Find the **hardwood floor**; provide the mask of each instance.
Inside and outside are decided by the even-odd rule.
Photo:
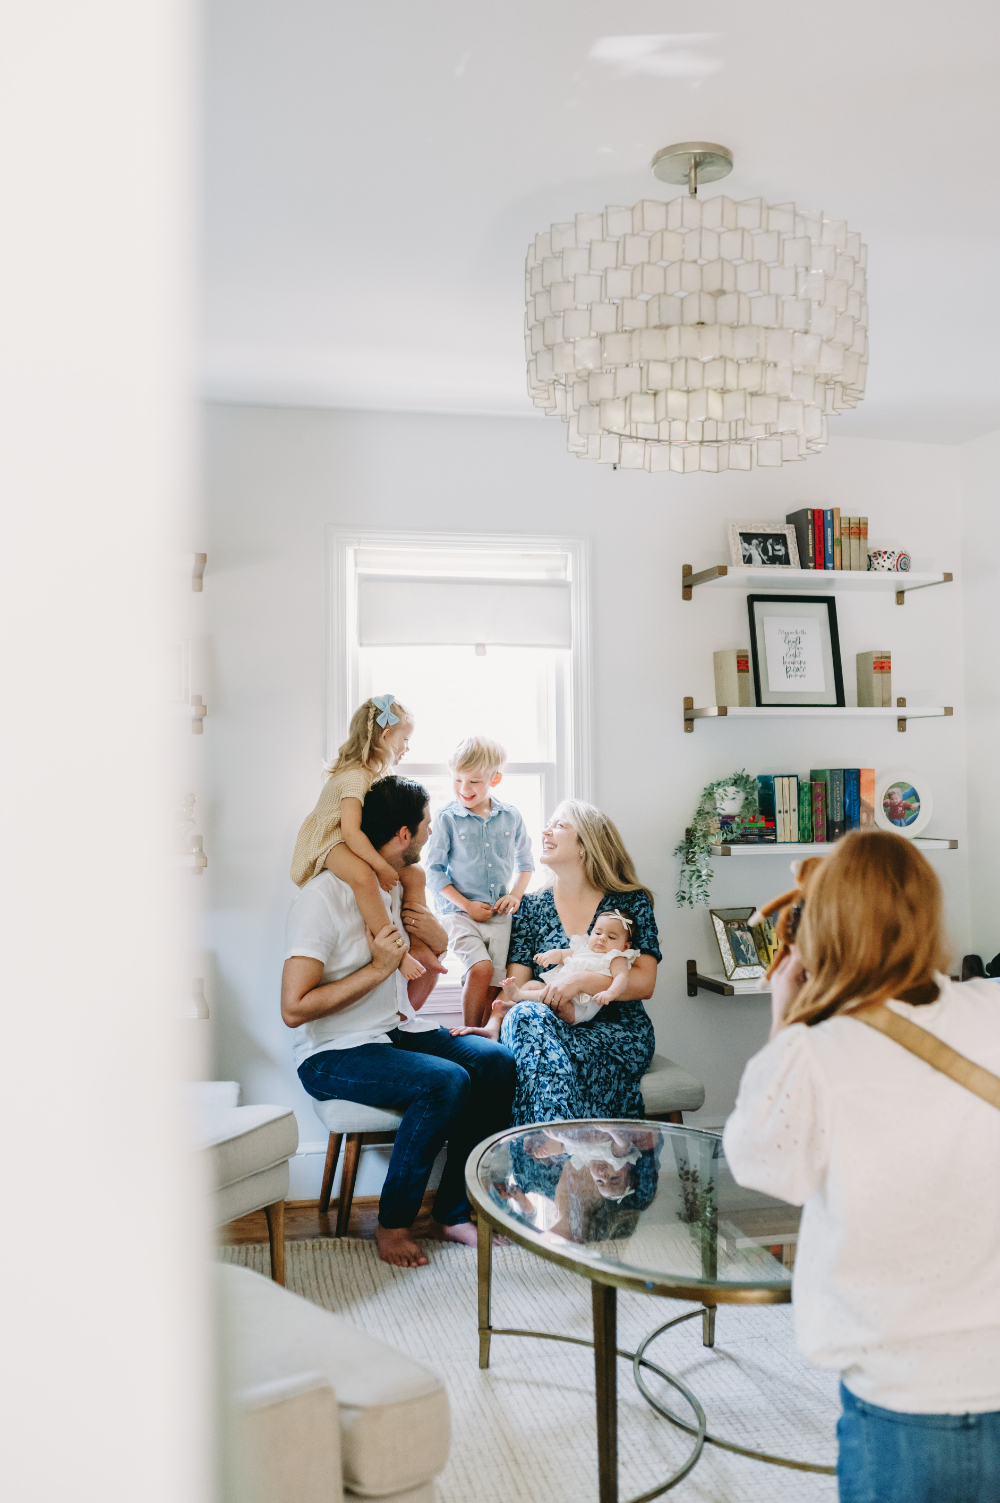
[[[332,1201],[328,1213],[320,1215],[317,1200],[307,1201],[286,1201],[284,1224],[286,1241],[310,1240],[335,1236],[337,1201]],[[221,1245],[243,1245],[267,1242],[267,1226],[265,1214],[262,1209],[218,1229],[218,1240]],[[354,1197],[348,1236],[374,1241],[379,1197]],[[414,1229],[418,1238],[429,1234],[431,1195],[426,1195]]]

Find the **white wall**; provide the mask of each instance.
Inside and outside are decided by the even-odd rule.
[[[655,889],[664,962],[651,1006],[660,1049],[705,1079],[708,1094],[703,1119],[719,1121],[731,1105],[743,1063],[766,1039],[767,1000],[685,996],[685,959],[716,968],[707,913],[676,910],[674,850],[705,783],[734,769],[808,772],[811,765],[909,765],[930,780],[936,801],[932,832],[960,838],[961,850],[932,856],[945,884],[956,949],[961,955],[969,935],[964,775],[961,583],[918,592],[897,608],[892,591],[837,598],[848,699],[854,695],[854,653],[874,647],[893,651],[893,691],[917,702],[954,705],[954,719],[860,728],[857,722],[698,723],[693,735],[682,732],[683,697],[713,703],[712,651],[748,642],[745,595],[732,589],[680,599],[680,567],[725,561],[724,519],[782,517],[799,503],[823,503],[870,516],[871,538],[904,543],[918,568],[959,569],[960,474],[955,447],[835,438],[826,452],[801,464],[743,475],[652,477],[578,461],[565,453],[563,427],[555,421],[220,407],[208,411],[206,484],[210,526],[205,602],[211,613],[209,717],[204,738],[212,773],[204,795],[211,947],[215,954],[214,1016],[219,1071],[241,1078],[249,1099],[294,1102],[306,1142],[322,1135],[293,1071],[277,1005],[283,921],[293,890],[286,872],[298,824],[314,802],[324,743],[324,528],[328,523],[409,528],[586,534],[592,543],[594,799],[619,823],[643,879]],[[764,900],[788,885],[784,860],[718,862],[714,896],[719,906]]]
[[[995,794],[1000,743],[1000,555],[1000,432],[966,444],[962,449],[963,515],[963,547],[962,551],[967,721],[967,771],[969,791],[969,873],[971,936],[970,948],[988,963],[1000,950],[1000,885],[997,854],[1000,849],[1000,801]]]

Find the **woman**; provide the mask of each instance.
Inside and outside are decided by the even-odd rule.
[[[815,1364],[842,1373],[838,1474],[841,1503],[987,1503],[1000,1493],[1000,1110],[851,1013],[878,1002],[993,1073],[1000,1071],[1000,992],[986,980],[957,985],[948,979],[939,882],[927,861],[905,837],[874,831],[850,834],[808,875],[796,942],[772,977],[772,1041],[748,1064],[723,1138],[726,1157],[738,1183],[804,1206],[793,1283],[798,1345]]]
[[[653,995],[660,953],[650,891],[638,882],[634,867],[614,824],[594,806],[574,800],[561,803],[543,832],[540,860],[551,874],[551,887],[526,895],[513,919],[506,974],[520,985],[544,975],[533,959],[539,952],[569,948],[570,936],[589,934],[598,915],[625,905],[637,924],[631,946],[641,952],[628,971],[623,997],[603,1007],[590,1023],[566,1024],[551,1009],[581,993],[595,995],[607,986],[607,975],[574,973],[549,987],[542,1000],[516,1004],[505,1017],[500,1036],[517,1063],[517,1081],[512,1118],[513,1125],[579,1118],[639,1118],[644,1114],[640,1084],[654,1054],[654,1030],[642,1002]]]

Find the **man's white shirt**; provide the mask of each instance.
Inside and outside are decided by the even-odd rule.
[[[321,986],[343,979],[370,964],[371,952],[365,935],[365,925],[349,885],[325,869],[303,885],[294,898],[287,918],[285,959],[298,956],[319,960],[324,968]],[[406,980],[398,969],[362,998],[330,1015],[304,1024],[293,1030],[293,1058],[296,1069],[313,1054],[330,1049],[346,1049],[369,1043],[390,1043],[388,1032],[397,1027],[406,1032],[432,1031],[439,1025],[419,1016],[408,1001]],[[381,892],[388,919],[403,933],[401,918],[402,885],[397,883],[391,894]]]

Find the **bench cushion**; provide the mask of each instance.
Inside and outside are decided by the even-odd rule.
[[[339,1410],[344,1485],[353,1492],[375,1497],[420,1489],[444,1468],[450,1443],[449,1407],[444,1385],[435,1374],[403,1354],[370,1337],[349,1322],[285,1290],[257,1274],[227,1263],[216,1266],[233,1385],[240,1389],[302,1373],[325,1373],[336,1395]]]
[[[642,1079],[641,1088],[646,1114],[661,1114],[673,1111],[696,1111],[704,1104],[705,1090],[703,1083],[667,1057],[654,1054],[650,1069]]]

